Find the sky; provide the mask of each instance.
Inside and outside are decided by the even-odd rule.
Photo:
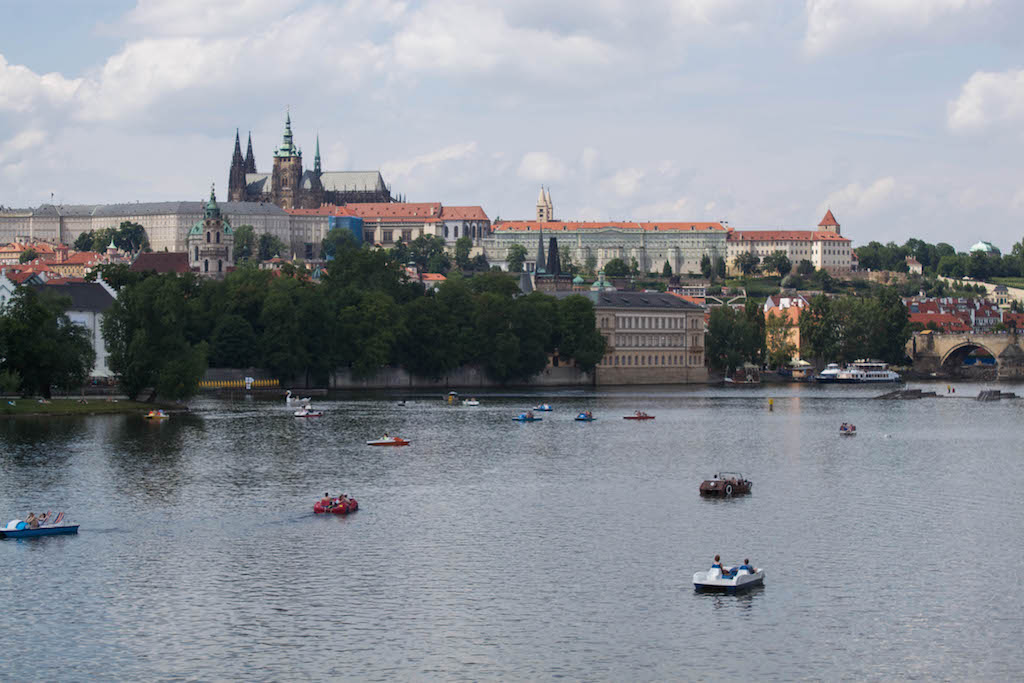
[[[287,109],[309,168],[318,134],[325,171],[380,169],[392,190],[411,200],[482,206],[491,219],[531,219],[540,186],[550,187],[557,220],[724,221],[736,228],[812,229],[830,207],[854,245],[916,237],[965,249],[982,238],[1006,249],[1024,237],[1024,44],[1024,4],[1016,0],[510,0],[500,2],[365,0],[96,0],[0,1],[0,206],[28,207],[51,201],[67,204],[200,199],[214,182],[223,199],[236,128],[252,136],[258,171],[269,171]]]

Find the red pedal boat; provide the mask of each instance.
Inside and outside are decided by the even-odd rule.
[[[325,505],[322,500],[315,503],[313,507],[314,513],[328,513],[344,515],[358,510],[358,502],[354,499],[350,498],[345,501],[334,500],[329,504]]]
[[[371,440],[365,442],[370,446],[407,446],[411,444],[411,441],[400,437],[388,437],[386,436],[379,439]]]
[[[624,419],[629,420],[651,420],[655,419],[655,416],[647,414],[646,412],[640,411],[636,411],[633,415],[624,416],[623,420]]]

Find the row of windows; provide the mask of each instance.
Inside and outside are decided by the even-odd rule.
[[[616,355],[610,358],[604,357],[598,365],[607,366],[683,366],[687,365],[685,355],[679,354],[660,355],[656,354],[628,354],[624,355]],[[699,366],[702,362],[700,355],[691,353],[689,359],[689,366]]]
[[[616,329],[683,329],[685,324],[685,318],[681,317],[661,317],[639,316],[616,316]],[[696,316],[691,319],[690,328],[695,330],[699,321]],[[606,319],[602,318],[602,327],[606,327]]]

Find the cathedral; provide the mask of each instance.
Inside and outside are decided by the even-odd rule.
[[[274,151],[272,173],[257,173],[250,132],[246,156],[242,156],[238,130],[229,172],[228,195],[229,201],[272,203],[284,209],[317,208],[325,204],[341,205],[347,203],[378,203],[394,201],[379,171],[353,172],[322,172],[318,136],[313,170],[303,169],[302,150],[294,144],[289,112],[286,118],[282,144]]]

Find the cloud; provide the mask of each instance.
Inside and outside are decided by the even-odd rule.
[[[411,159],[387,162],[381,166],[381,171],[389,178],[403,178],[412,175],[413,171],[419,169],[422,173],[422,167],[432,167],[444,162],[464,159],[477,151],[477,142],[468,142],[450,145],[436,151],[417,156]]]
[[[518,168],[517,175],[522,179],[540,182],[554,182],[562,180],[566,175],[566,167],[559,159],[545,152],[529,152],[523,156]]]
[[[0,163],[4,163],[21,153],[41,145],[47,138],[46,132],[37,128],[29,128],[18,133],[12,138],[0,145]]]
[[[980,71],[973,74],[964,85],[958,98],[949,105],[947,123],[951,130],[962,132],[980,130],[994,125],[1024,122],[1024,70],[1009,70],[997,73]]]
[[[634,195],[642,188],[642,182],[646,175],[644,171],[634,168],[626,168],[618,171],[610,178],[606,181],[606,185],[614,192],[621,197],[629,197]]]
[[[11,111],[21,113],[33,110],[45,105],[52,107],[63,106],[72,100],[82,84],[81,79],[67,79],[57,72],[39,75],[24,66],[9,64],[2,53],[0,56],[0,111]]]
[[[222,35],[226,32],[238,32],[265,26],[280,18],[298,6],[302,0],[172,0],[138,0],[137,5],[125,16],[124,23],[134,29],[161,35]]]
[[[887,204],[897,187],[895,179],[891,176],[887,176],[878,179],[869,186],[865,187],[858,183],[852,183],[828,196],[825,202],[819,205],[818,212],[822,214],[829,208],[842,213],[867,214],[875,212]]]
[[[993,4],[993,0],[806,0],[805,11],[807,26],[804,41],[804,49],[808,54],[817,55],[827,52],[837,45],[852,44],[867,40],[874,40],[893,33],[920,32],[944,20],[960,21],[964,16],[988,8]]]
[[[636,207],[633,212],[633,218],[638,221],[668,221],[693,220],[692,211],[689,198],[683,197],[676,200],[660,202]]]

